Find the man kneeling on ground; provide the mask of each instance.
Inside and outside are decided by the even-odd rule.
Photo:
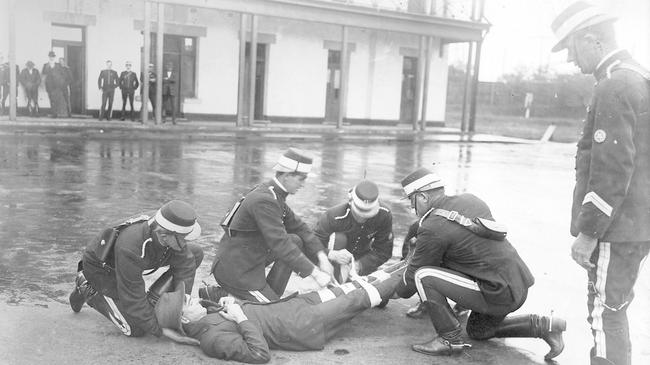
[[[322,350],[326,342],[335,336],[349,320],[366,309],[377,305],[384,299],[390,299],[400,281],[407,262],[401,262],[384,270],[377,271],[368,276],[367,281],[362,278],[339,286],[286,298],[271,303],[243,302],[230,297],[194,299],[184,300],[183,290],[178,288],[175,292],[162,294],[156,313],[161,326],[173,329],[188,336],[179,335],[174,340],[180,343],[191,343],[191,338],[199,340],[201,349],[209,356],[226,360],[233,360],[250,363],[267,363],[270,359],[269,349],[275,349],[299,351],[308,350]]]

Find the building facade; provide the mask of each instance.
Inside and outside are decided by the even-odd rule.
[[[15,28],[6,30],[0,41],[0,50],[8,54],[8,37],[15,36],[15,62],[22,68],[29,59],[41,69],[50,50],[65,59],[72,72],[71,103],[73,114],[94,114],[102,103],[96,80],[107,59],[111,60],[116,71],[122,71],[126,61],[131,61],[135,72],[142,70],[146,51],[151,62],[156,63],[158,19],[162,16],[164,33],[162,50],[163,64],[172,63],[179,74],[177,108],[190,119],[320,123],[343,121],[351,123],[410,123],[414,121],[443,122],[445,113],[447,73],[446,43],[479,40],[488,26],[471,20],[463,13],[472,6],[472,1],[268,0],[163,0],[159,1],[97,0],[0,0],[1,6],[9,11],[0,16],[0,23],[9,24],[8,16],[15,17]],[[144,51],[145,17],[150,21],[150,48]],[[42,84],[38,104],[48,108],[48,99]],[[113,109],[121,109],[121,94],[117,90]],[[18,108],[25,105],[22,88],[19,88]],[[463,11],[451,12],[452,4]]]

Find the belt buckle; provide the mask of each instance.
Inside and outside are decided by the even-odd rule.
[[[447,219],[451,221],[455,221],[455,220],[458,216],[459,213],[456,211],[450,211],[447,216]]]

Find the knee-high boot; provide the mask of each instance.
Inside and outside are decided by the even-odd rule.
[[[166,292],[173,291],[173,285],[172,287],[173,280],[173,276],[170,268],[160,276],[150,287],[147,293],[147,298],[152,306],[156,307],[155,306],[159,299],[162,294]]]
[[[566,321],[560,318],[541,316],[534,314],[527,314],[525,315],[518,315],[506,317],[495,330],[495,337],[513,337],[542,338],[550,347],[550,351],[545,355],[545,359],[549,360],[557,356],[563,351],[564,347],[562,332],[566,330]]]

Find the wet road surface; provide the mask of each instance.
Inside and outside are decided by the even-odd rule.
[[[270,168],[287,144],[250,142],[230,143],[149,140],[90,140],[79,138],[53,138],[34,136],[0,137],[0,301],[13,305],[53,301],[65,303],[72,286],[76,264],[87,241],[108,223],[136,213],[154,210],[166,201],[174,198],[186,200],[197,208],[204,235],[199,241],[206,253],[204,264],[199,268],[197,282],[212,280],[208,273],[214,253],[214,246],[221,234],[218,222],[233,203],[253,186],[271,177]],[[527,302],[518,312],[554,313],[567,319],[566,350],[558,359],[561,364],[586,363],[590,340],[585,304],[586,274],[569,256],[572,239],[568,233],[573,175],[574,146],[561,144],[522,145],[502,144],[414,144],[404,143],[355,145],[332,143],[291,144],[313,152],[316,158],[314,174],[303,189],[289,199],[289,205],[310,224],[328,207],[344,200],[348,189],[364,176],[379,183],[382,198],[393,210],[395,235],[401,238],[415,218],[402,196],[399,180],[414,168],[433,164],[448,184],[448,194],[471,192],[487,202],[498,220],[509,226],[509,238],[536,277]],[[650,315],[644,310],[650,303],[650,280],[646,266],[641,273],[636,288],[637,296],[629,311],[635,364],[650,363]],[[539,358],[548,349],[540,340],[512,339],[505,342]]]

